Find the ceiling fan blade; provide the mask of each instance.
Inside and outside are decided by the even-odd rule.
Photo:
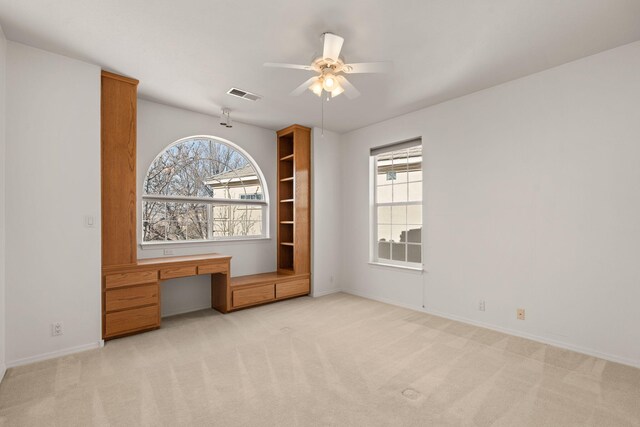
[[[343,76],[339,75],[338,77],[337,75],[337,80],[344,90],[344,93],[346,97],[350,99],[354,99],[358,97],[361,93]]]
[[[393,68],[393,62],[370,62],[368,63],[359,63],[345,64],[342,70],[343,71],[348,74],[365,73],[389,73]]]
[[[297,69],[311,71],[313,71],[313,67],[308,65],[291,64],[285,63],[264,63],[263,65],[266,67],[282,68]]]
[[[338,61],[342,46],[344,42],[344,38],[328,32],[323,35],[324,36],[323,59],[330,59],[334,61],[334,62]]]
[[[292,96],[298,96],[300,95],[312,85],[318,78],[317,76],[314,76],[303,83],[295,89],[289,94]]]

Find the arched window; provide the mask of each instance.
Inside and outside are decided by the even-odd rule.
[[[229,141],[209,136],[193,136],[176,141],[158,155],[149,168],[144,182],[142,199],[143,221],[143,242],[199,241],[208,240],[224,240],[266,237],[268,233],[268,195],[262,172],[247,153]]]

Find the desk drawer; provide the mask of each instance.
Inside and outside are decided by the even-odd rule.
[[[226,263],[218,263],[220,264],[199,265],[198,268],[198,273],[199,275],[206,274],[210,274],[223,272],[227,272],[228,268]]]
[[[233,291],[232,298],[232,303],[234,308],[252,305],[274,300],[274,284],[269,284],[256,287],[237,290]]]
[[[302,295],[309,293],[309,279],[305,279],[303,280],[299,280],[280,283],[276,283],[276,297],[277,299],[289,297],[291,296]]]
[[[159,304],[159,290],[157,282],[156,284],[137,286],[105,291],[105,308],[107,312],[155,304]]]
[[[160,270],[160,279],[167,279],[183,277],[192,276],[196,275],[196,266],[186,266],[184,267],[164,268]]]
[[[105,319],[105,336],[108,337],[128,332],[132,332],[141,329],[155,327],[159,326],[159,305],[155,305],[146,307],[106,314]]]
[[[140,284],[157,282],[158,278],[158,273],[154,270],[150,271],[144,271],[124,273],[119,273],[107,275],[105,279],[105,288],[107,289]]]

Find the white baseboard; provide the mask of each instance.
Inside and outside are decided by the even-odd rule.
[[[315,298],[315,297],[319,297],[335,293],[342,292],[342,289],[338,288],[334,288],[332,289],[328,289],[320,291],[316,291],[314,290],[311,296]]]
[[[105,341],[101,340],[96,342],[68,348],[38,355],[28,357],[7,362],[6,367],[11,368],[55,358],[102,347]]]
[[[515,336],[550,345],[594,357],[626,365],[640,369],[640,360],[636,360],[609,354],[595,350],[578,346],[553,339],[507,328],[459,316],[433,310],[419,306],[412,306],[400,303],[384,298],[371,295],[358,291],[343,289],[342,292],[365,298],[370,299],[416,311],[422,312],[436,316],[472,325]]]
[[[5,364],[1,364],[0,367],[0,382],[2,381],[5,375],[7,369]]]

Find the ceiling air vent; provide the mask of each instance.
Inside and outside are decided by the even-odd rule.
[[[261,98],[261,96],[236,88],[231,88],[227,93],[227,94],[241,98],[253,101],[255,101]]]

